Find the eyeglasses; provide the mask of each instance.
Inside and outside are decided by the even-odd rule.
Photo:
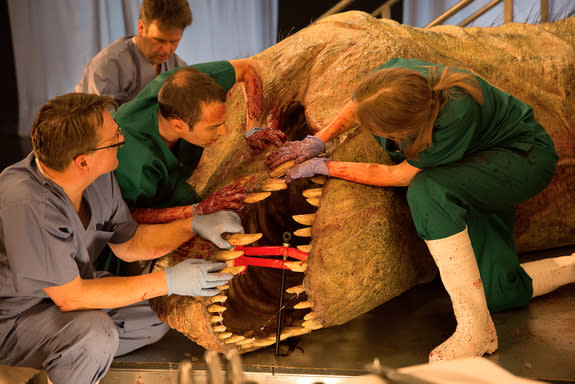
[[[125,141],[123,139],[122,141],[111,145],[101,147],[91,148],[87,150],[86,151],[85,153],[101,150],[111,148],[120,147],[124,145],[125,143]],[[118,137],[123,136],[123,132],[119,125],[115,136]]]
[[[122,141],[111,145],[100,147],[95,148],[91,148],[86,151],[86,153],[101,150],[111,148],[120,147],[124,145],[126,141]]]

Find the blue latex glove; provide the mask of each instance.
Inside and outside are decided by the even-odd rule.
[[[312,177],[315,175],[324,175],[329,176],[329,172],[327,162],[331,159],[327,158],[313,158],[300,164],[295,165],[286,172],[285,181],[288,183],[295,179],[306,177]]]
[[[322,140],[314,136],[308,135],[303,140],[299,141],[288,142],[276,151],[270,153],[266,159],[266,163],[270,168],[274,168],[290,160],[295,160],[296,165],[297,164],[301,163],[318,155],[325,150],[325,145]]]
[[[215,263],[206,260],[190,258],[192,259],[187,259],[172,267],[165,269],[166,276],[168,284],[169,295],[174,294],[189,296],[213,296],[221,292],[216,287],[224,285],[233,278],[233,274],[227,273],[220,273],[216,272],[226,267],[226,263]]]
[[[194,216],[192,223],[192,229],[194,233],[213,243],[221,249],[230,249],[231,245],[221,237],[225,233],[244,233],[244,229],[241,224],[241,219],[237,213],[229,211],[218,211],[210,214]]]
[[[245,133],[245,138],[249,138],[250,136],[256,132],[258,132],[263,130],[263,128],[254,126]]]

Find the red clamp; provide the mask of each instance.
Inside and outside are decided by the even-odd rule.
[[[308,253],[295,248],[283,246],[259,246],[247,247],[242,245],[238,245],[233,249],[245,252],[243,253],[245,254],[233,260],[235,266],[253,266],[291,270],[286,264],[287,260],[283,260],[287,257],[301,261],[307,260]],[[273,259],[262,257],[247,257],[249,256],[285,256],[284,259]]]

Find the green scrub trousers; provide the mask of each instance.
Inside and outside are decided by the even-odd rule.
[[[519,264],[513,236],[515,213],[514,205],[533,197],[547,186],[554,175],[557,157],[552,140],[544,131],[535,136],[535,143],[530,151],[502,148],[495,148],[469,154],[458,162],[423,169],[412,181],[408,187],[407,198],[417,232],[425,240],[442,239],[460,232],[467,226],[485,290],[488,306],[492,312],[526,306],[532,296],[531,279]]]

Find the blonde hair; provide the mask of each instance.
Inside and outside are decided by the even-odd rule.
[[[388,68],[380,70],[370,75],[354,92],[353,99],[356,103],[355,116],[359,123],[375,134],[395,141],[400,143],[408,138],[412,142],[405,150],[406,159],[415,160],[420,152],[431,146],[433,129],[441,108],[447,104],[449,98],[454,99],[471,95],[479,104],[483,104],[483,97],[480,86],[475,76],[468,73],[455,72],[446,67],[439,76],[436,66],[429,66],[429,79],[425,76],[414,70],[406,68]]]

